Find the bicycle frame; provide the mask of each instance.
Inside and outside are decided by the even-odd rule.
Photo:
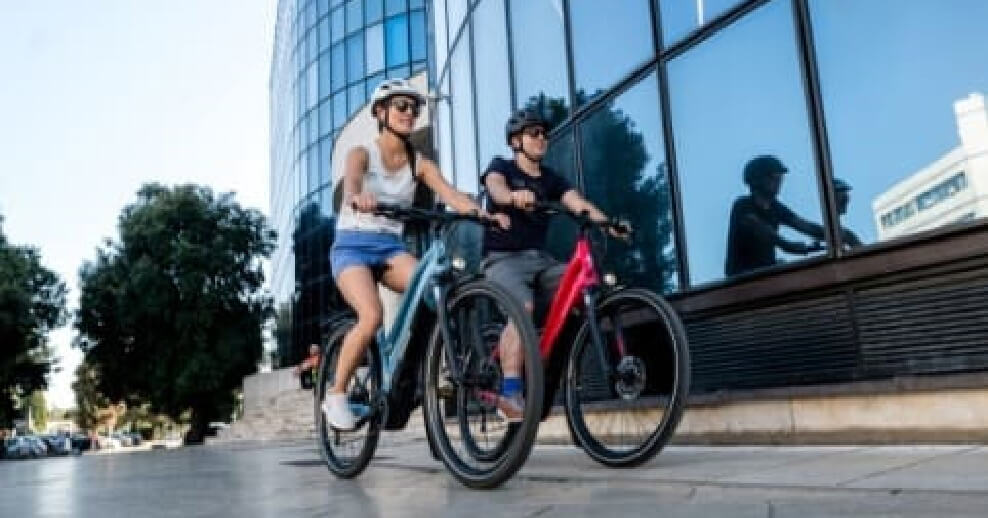
[[[573,252],[551,302],[539,344],[540,352],[546,370],[545,379],[546,386],[543,410],[543,420],[549,415],[569,349],[572,345],[583,319],[576,317],[579,311],[586,312],[590,336],[600,357],[600,365],[608,365],[607,356],[610,352],[605,345],[596,318],[596,302],[601,286],[601,278],[597,268],[598,260],[590,240],[590,228],[592,224],[583,219],[580,224],[579,236]],[[616,354],[623,357],[625,353],[624,338],[620,332],[618,321],[615,338]]]

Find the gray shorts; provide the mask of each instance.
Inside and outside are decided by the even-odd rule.
[[[565,264],[558,261],[542,250],[525,250],[506,252],[489,252],[482,263],[485,277],[503,287],[524,304],[532,304],[536,310],[543,310],[552,299],[566,268]]]

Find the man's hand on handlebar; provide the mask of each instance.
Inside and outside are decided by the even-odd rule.
[[[536,199],[535,195],[532,191],[525,189],[521,189],[523,190],[511,191],[511,204],[517,208],[528,211],[534,210],[536,206]]]
[[[613,237],[625,241],[629,241],[632,233],[633,229],[628,221],[615,218],[612,218],[607,222],[609,234]]]

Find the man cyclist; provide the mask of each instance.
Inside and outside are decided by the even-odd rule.
[[[608,222],[608,216],[579,194],[567,180],[542,163],[548,147],[548,123],[536,112],[522,109],[511,116],[505,126],[506,141],[514,153],[511,160],[495,157],[482,175],[489,212],[505,214],[511,222],[507,229],[487,228],[484,233],[484,272],[486,277],[502,286],[521,302],[529,313],[533,312],[533,295],[536,290],[551,297],[554,293],[566,266],[551,257],[545,250],[550,216],[535,209],[535,203],[558,202],[574,213],[587,213],[593,221]],[[522,360],[520,339],[510,324],[505,330],[501,339],[503,380],[501,396],[498,401],[498,410],[510,423],[521,420],[524,407],[521,378]]]

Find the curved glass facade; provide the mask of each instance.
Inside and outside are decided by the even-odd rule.
[[[270,80],[271,104],[271,218],[280,238],[272,261],[271,284],[277,312],[274,334],[277,345],[276,366],[296,364],[308,343],[319,341],[320,323],[328,316],[329,308],[340,305],[329,270],[328,251],[333,238],[334,218],[330,196],[332,143],[351,116],[364,106],[373,89],[385,78],[408,77],[426,68],[427,30],[424,0],[280,0]]]

